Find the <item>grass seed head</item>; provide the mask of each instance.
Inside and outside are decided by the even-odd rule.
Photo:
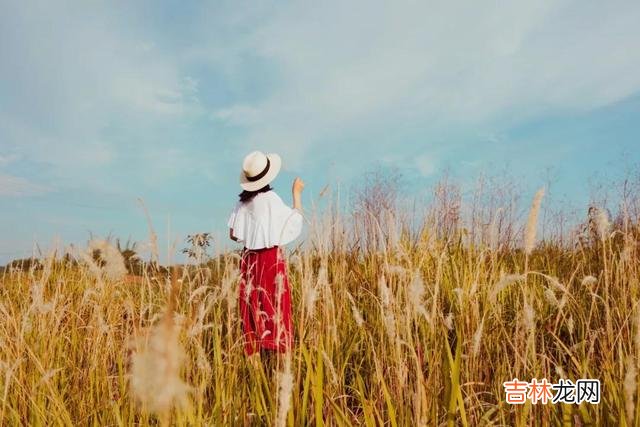
[[[533,199],[526,226],[525,230],[524,241],[524,249],[526,254],[530,255],[533,250],[535,246],[536,240],[536,232],[539,212],[541,205],[542,199],[544,195],[544,188],[540,188],[536,193]]]
[[[178,339],[177,329],[168,322],[162,321],[149,332],[146,342],[139,342],[140,350],[134,353],[132,358],[131,375],[131,385],[134,396],[151,411],[157,413],[162,413],[169,410],[174,406],[184,406],[188,400],[189,386],[180,378],[180,372],[184,358],[184,354]]]

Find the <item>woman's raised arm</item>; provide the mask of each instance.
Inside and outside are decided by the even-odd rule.
[[[301,198],[302,192],[304,188],[304,182],[297,176],[294,180],[292,187],[293,204],[293,208],[302,211],[302,203]]]

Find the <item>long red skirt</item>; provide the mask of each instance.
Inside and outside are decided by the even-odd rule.
[[[245,353],[249,355],[262,349],[285,352],[291,349],[293,345],[293,332],[290,287],[288,281],[285,262],[277,246],[270,248],[255,250],[244,249],[242,256],[241,268],[242,277],[239,288],[239,305],[245,342]]]

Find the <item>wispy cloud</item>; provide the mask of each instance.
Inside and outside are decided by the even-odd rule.
[[[198,111],[197,83],[181,72],[173,55],[157,47],[142,28],[136,14],[98,4],[65,7],[48,2],[36,2],[28,4],[8,3],[0,20],[0,55],[8,59],[0,64],[0,90],[4,93],[0,105],[0,150],[14,153],[29,161],[45,165],[52,174],[77,180],[82,177],[89,186],[95,177],[98,182],[105,182],[104,169],[132,146],[140,143],[139,136],[163,135],[161,127]]]
[[[3,61],[0,70],[4,100],[0,103],[3,143],[31,159],[46,162],[67,171],[75,165],[94,166],[91,157],[80,154],[85,146],[100,167],[134,144],[161,150],[177,144],[165,129],[209,117],[211,132],[241,147],[287,150],[289,162],[300,165],[313,144],[342,145],[345,135],[354,135],[352,145],[387,126],[442,132],[453,126],[470,126],[497,121],[512,123],[547,113],[594,109],[621,99],[640,90],[640,74],[628,71],[640,68],[640,50],[636,49],[640,4],[626,2],[613,6],[570,1],[512,2],[505,4],[468,4],[463,8],[449,2],[330,1],[311,4],[281,3],[246,8],[236,2],[174,10],[168,5],[155,6],[152,18],[142,5],[125,10],[104,4],[74,8],[74,12],[47,2],[8,6],[0,31],[0,53],[12,61]],[[168,16],[180,18],[181,28],[172,28]],[[228,138],[228,127],[240,130]],[[43,15],[51,25],[43,25]]]
[[[0,173],[0,196],[8,196],[13,197],[39,195],[50,190],[46,187],[33,183],[24,178]]]
[[[351,2],[329,1],[311,5],[296,3],[283,6],[249,37],[244,47],[278,64],[282,82],[264,99],[224,107],[216,115],[250,130],[249,140],[299,151],[323,138],[339,140],[339,133],[346,129],[374,127],[380,123],[397,123],[429,129],[462,124],[468,126],[499,120],[513,122],[556,112],[589,110],[617,101],[640,90],[640,74],[628,71],[640,68],[640,51],[635,46],[640,34],[640,5],[628,2],[617,6],[553,1],[468,4],[463,8],[451,2]]]

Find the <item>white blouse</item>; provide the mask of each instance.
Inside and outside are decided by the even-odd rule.
[[[303,223],[303,217],[300,211],[287,206],[273,190],[258,194],[249,202],[238,202],[230,216],[228,224],[232,231],[234,237],[244,244],[247,249],[261,249],[284,245],[294,240],[301,234]]]

